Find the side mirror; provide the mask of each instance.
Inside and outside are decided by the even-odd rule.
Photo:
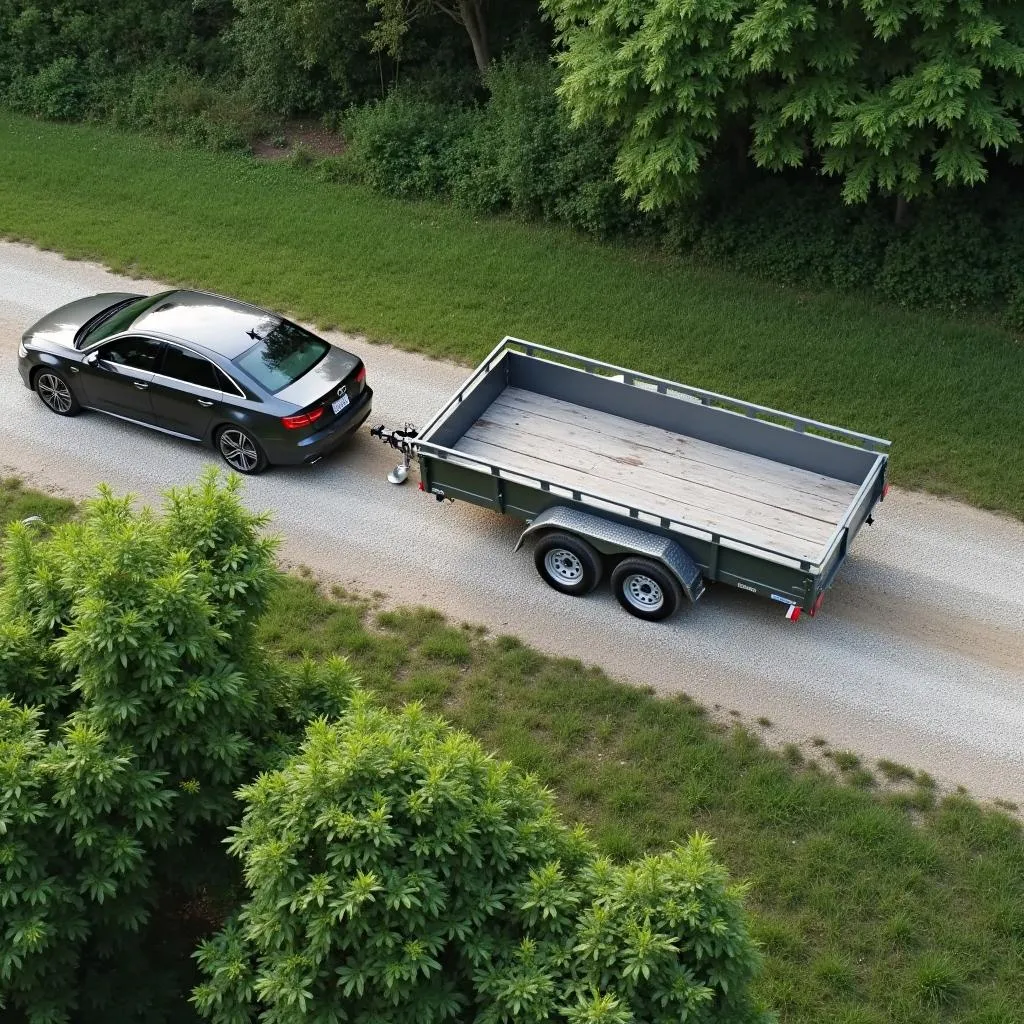
[[[99,359],[99,353],[95,350],[86,355],[83,361],[86,365],[95,365]]]

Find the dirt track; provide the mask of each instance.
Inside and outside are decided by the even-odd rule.
[[[249,504],[273,510],[286,559],[307,564],[324,577],[367,591],[382,591],[395,603],[426,603],[454,617],[518,635],[541,649],[599,664],[619,678],[667,692],[683,690],[703,703],[771,719],[774,739],[826,736],[834,746],[912,764],[951,784],[962,783],[979,796],[1024,800],[1024,524],[954,503],[893,489],[871,528],[863,531],[819,618],[788,624],[776,606],[727,588],[714,588],[700,605],[666,624],[650,626],[628,617],[605,591],[581,602],[558,596],[539,582],[527,553],[512,554],[518,524],[466,505],[437,505],[411,486],[395,489],[384,481],[395,454],[369,437],[365,427],[347,448],[313,468],[271,472],[247,485]],[[156,290],[155,282],[127,282],[91,264],[75,263],[20,245],[0,243],[0,464],[39,485],[84,497],[102,480],[151,500],[169,485],[189,482],[216,457],[211,453],[93,413],[68,421],[53,416],[22,385],[14,364],[19,335],[40,313],[94,290]],[[364,356],[376,395],[373,422],[424,422],[466,373],[463,368],[352,339],[338,339]]]

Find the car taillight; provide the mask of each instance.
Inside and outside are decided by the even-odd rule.
[[[355,383],[360,384],[364,383],[366,378],[366,370],[365,366],[361,366],[355,378]]]
[[[307,412],[281,418],[281,422],[284,427],[288,429],[297,429],[308,426],[315,422],[322,417],[324,411],[323,407],[318,407]]]

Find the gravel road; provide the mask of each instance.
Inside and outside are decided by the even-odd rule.
[[[428,604],[457,619],[516,634],[542,650],[596,663],[616,677],[669,693],[683,690],[705,705],[772,720],[766,738],[806,740],[817,735],[871,759],[888,757],[922,768],[949,785],[963,784],[981,798],[1024,799],[1024,524],[947,501],[893,489],[871,528],[863,530],[819,617],[787,623],[777,606],[729,588],[714,588],[699,605],[664,624],[648,625],[626,615],[605,591],[579,602],[556,594],[538,580],[528,553],[512,554],[518,524],[462,503],[437,505],[411,485],[395,489],[384,480],[396,457],[363,428],[347,447],[315,467],[272,471],[247,483],[247,502],[273,511],[287,561],[307,564],[323,577],[364,592],[381,591],[394,603]],[[55,417],[23,386],[13,364],[20,333],[41,314],[75,297],[106,290],[156,291],[158,283],[123,280],[99,267],[15,244],[0,242],[0,465],[36,484],[81,498],[103,481],[151,501],[166,487],[189,482],[217,459],[213,453],[94,413],[68,420]],[[363,356],[376,397],[373,422],[423,424],[467,373],[464,368],[338,335],[336,340]]]

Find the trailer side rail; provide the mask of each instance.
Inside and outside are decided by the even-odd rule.
[[[684,397],[731,412],[771,422],[777,426],[800,433],[812,433],[839,439],[852,447],[871,452],[886,453],[892,445],[890,441],[790,413],[656,377],[555,348],[507,336],[488,355],[456,393],[428,423],[420,435],[427,440],[430,433],[467,395],[507,352],[518,351],[528,356],[549,356],[564,364],[581,368],[586,372],[618,375],[627,386],[637,387],[645,386],[669,397]]]

